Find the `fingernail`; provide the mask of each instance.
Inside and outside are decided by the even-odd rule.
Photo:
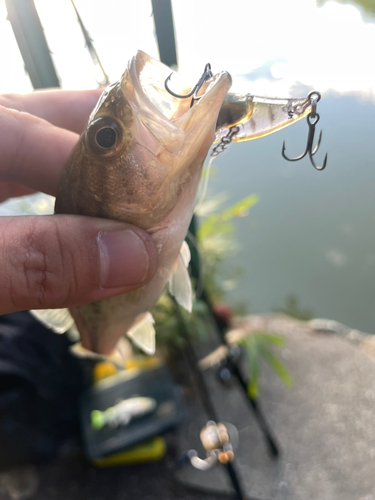
[[[131,230],[123,230],[121,231],[107,231],[99,233],[98,238],[100,253],[101,268],[100,272],[101,286],[105,288],[119,287],[140,284],[145,280],[148,274],[150,265],[150,260],[147,250],[143,241],[136,233]]]

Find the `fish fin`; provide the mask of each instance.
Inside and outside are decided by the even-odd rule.
[[[48,309],[44,310],[29,310],[30,314],[40,321],[43,325],[52,330],[56,333],[60,334],[64,333],[72,327],[74,323],[74,320],[70,313],[68,309]]]
[[[187,267],[190,261],[190,251],[186,241],[184,241],[177,259],[174,265],[172,273],[169,282],[169,291],[175,298],[177,302],[189,312],[192,312],[192,291],[191,282]]]
[[[138,347],[142,350],[149,355],[153,355],[155,352],[155,337],[154,320],[150,312],[146,312],[137,317],[135,322],[132,327],[128,330],[127,335],[134,343]]]
[[[181,247],[180,252],[181,255],[184,263],[187,268],[190,262],[191,258],[191,256],[190,249],[186,241],[187,240],[184,240]]]
[[[125,370],[125,361],[123,356],[120,351],[116,348],[112,354],[106,355],[99,354],[92,351],[82,346],[81,342],[79,342],[70,347],[70,352],[76,357],[86,359],[90,359],[100,361],[104,361],[112,363],[117,369],[121,370]]]

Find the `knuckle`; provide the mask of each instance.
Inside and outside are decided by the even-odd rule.
[[[48,307],[60,307],[64,305],[69,295],[76,292],[76,279],[69,279],[74,268],[71,256],[64,250],[58,227],[52,224],[39,224],[38,217],[29,222],[22,238],[23,240],[17,251],[14,252],[13,263],[24,284],[24,294],[36,304],[34,307],[44,307],[48,302]]]

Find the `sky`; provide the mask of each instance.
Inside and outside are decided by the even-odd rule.
[[[329,1],[322,7],[317,7],[315,0],[235,0],[231,2],[190,0],[188,10],[184,1],[172,0],[180,71],[195,81],[199,77],[206,62],[210,62],[215,71],[227,70],[233,75],[233,90],[268,96],[288,96],[305,87],[318,89],[321,93],[333,91],[344,94],[357,93],[365,99],[375,100],[375,59],[370,51],[375,45],[375,21],[361,16],[358,7]],[[76,5],[92,37],[105,69],[113,82],[121,75],[129,59],[140,48],[152,56],[159,57],[154,31],[151,0],[126,1],[114,0],[76,0]],[[96,86],[93,67],[85,47],[83,38],[70,2],[66,0],[34,0],[64,89],[91,88]],[[27,92],[31,89],[6,13],[4,0],[0,0],[0,47],[7,48],[0,51],[0,92]]]

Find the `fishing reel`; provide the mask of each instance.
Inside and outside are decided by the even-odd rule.
[[[191,450],[187,452],[186,457],[194,468],[202,471],[206,471],[210,469],[218,463],[225,465],[234,460],[234,451],[238,446],[239,439],[237,429],[232,424],[226,423],[217,423],[209,420],[200,433],[200,439],[203,446],[206,451],[206,459],[199,458],[197,450]]]

